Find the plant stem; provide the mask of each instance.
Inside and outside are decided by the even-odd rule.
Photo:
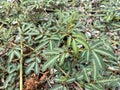
[[[22,77],[23,71],[23,67],[22,69],[23,65],[22,67],[23,60],[22,56],[21,57],[20,62],[20,90],[22,90],[23,86],[23,75]],[[21,50],[21,54],[22,55],[23,51],[24,50]]]
[[[58,67],[63,74],[67,77],[71,77],[67,74],[66,74],[64,70],[61,69],[63,68]],[[80,90],[83,90],[80,84],[76,81],[73,82],[78,86]]]
[[[21,40],[20,38],[21,42],[20,40],[21,51],[20,64],[20,90],[23,90],[23,41],[22,32],[19,27],[20,33]]]

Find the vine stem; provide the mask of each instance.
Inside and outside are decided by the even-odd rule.
[[[19,27],[20,35],[20,44],[21,50],[20,54],[21,52],[20,61],[20,90],[23,90],[23,41],[22,32],[20,28]]]

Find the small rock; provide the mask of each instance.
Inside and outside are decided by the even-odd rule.
[[[13,42],[17,43],[20,42],[20,37],[21,36],[17,35],[15,41]]]
[[[54,80],[52,79],[50,79],[50,84],[54,84]]]
[[[90,32],[86,32],[85,35],[89,38],[93,37],[92,36]]]
[[[13,21],[12,24],[14,25],[18,24],[18,21]]]
[[[95,34],[99,34],[101,32],[96,30],[91,33]]]
[[[100,33],[101,32],[96,30],[92,32],[93,37],[96,36],[98,36]]]
[[[50,72],[51,75],[55,73],[57,70],[53,68],[52,69],[51,67]]]

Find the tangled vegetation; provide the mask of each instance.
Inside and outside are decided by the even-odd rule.
[[[0,0],[0,62],[0,89],[5,90],[52,90],[118,90],[120,85],[120,25],[120,0],[6,0]]]

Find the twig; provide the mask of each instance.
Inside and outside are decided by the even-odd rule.
[[[62,70],[59,66],[60,71],[67,77],[71,77],[67,74],[66,74],[64,70]],[[75,81],[74,82],[79,88],[79,90],[83,90],[79,83]]]
[[[120,72],[120,69],[114,69],[116,68],[109,67],[108,70],[116,72]]]

